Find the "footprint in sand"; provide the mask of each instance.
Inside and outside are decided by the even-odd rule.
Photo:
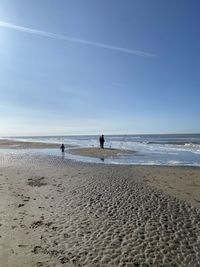
[[[38,227],[43,225],[45,223],[41,220],[37,220],[39,221],[36,221],[31,224],[31,228],[38,228]]]
[[[35,246],[31,252],[35,254],[39,254],[42,250],[42,247],[40,246]]]
[[[23,203],[20,203],[18,206],[18,208],[22,207],[26,204]]]
[[[23,248],[27,247],[28,245],[19,244],[18,247]]]
[[[45,177],[33,177],[35,178],[30,178],[28,179],[28,183],[26,183],[30,186],[35,187],[33,186],[39,187],[47,185],[47,182],[45,181]]]

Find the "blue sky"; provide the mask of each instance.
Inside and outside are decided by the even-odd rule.
[[[1,0],[0,7],[0,136],[31,135],[84,134],[104,134],[159,133],[200,132],[199,116],[200,112],[200,35],[199,30],[200,20],[199,16],[200,4],[198,0],[189,1],[183,0],[150,0],[86,0],[82,1],[74,0]]]

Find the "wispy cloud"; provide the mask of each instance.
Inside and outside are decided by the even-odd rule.
[[[39,35],[45,37],[60,40],[88,45],[95,46],[100,48],[107,49],[124,53],[126,53],[138,56],[149,57],[153,57],[154,55],[150,53],[139,50],[129,49],[122,47],[115,46],[97,42],[76,38],[70,36],[62,35],[44,31],[39,30],[27,27],[25,27],[2,21],[0,21],[0,27],[2,27],[18,31],[25,32],[31,34]]]

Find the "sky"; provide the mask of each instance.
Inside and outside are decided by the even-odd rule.
[[[0,0],[0,136],[99,134],[178,133],[200,133],[200,33],[199,29],[200,21],[200,0],[150,0],[58,0]]]

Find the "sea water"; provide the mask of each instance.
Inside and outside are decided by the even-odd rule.
[[[126,149],[135,151],[134,155],[117,156],[109,158],[103,158],[99,159],[70,155],[66,149],[65,158],[69,158],[75,160],[89,162],[121,164],[133,164],[156,165],[173,165],[196,166],[200,166],[200,134],[156,134],[154,135],[105,135],[105,147],[111,148]],[[95,147],[99,146],[99,136],[92,135],[82,136],[48,136],[26,137],[22,137],[8,138],[14,140],[35,142],[56,143],[60,144],[63,143],[75,146],[76,147]],[[28,150],[32,153],[38,153],[56,156],[62,156],[59,149],[40,149]]]

